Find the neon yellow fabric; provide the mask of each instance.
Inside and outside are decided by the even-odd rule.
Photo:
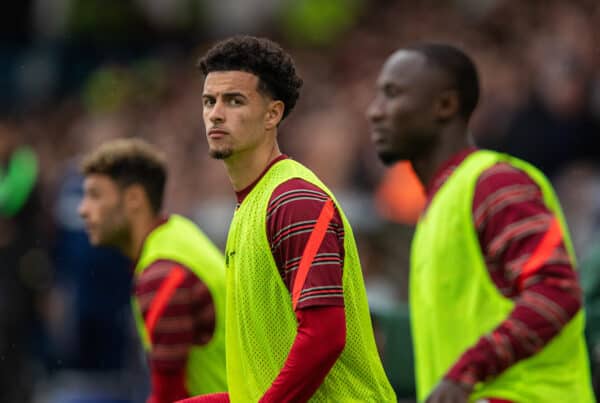
[[[216,246],[204,235],[196,225],[184,217],[176,215],[171,215],[166,223],[158,227],[147,237],[135,270],[135,277],[140,276],[144,269],[150,266],[155,260],[170,260],[180,263],[193,271],[208,288],[211,294],[215,310],[215,329],[212,339],[205,345],[192,347],[187,364],[187,388],[191,396],[210,393],[227,391],[225,364],[225,277],[223,256]],[[146,330],[139,306],[136,299],[132,297],[132,305],[139,333],[146,349],[151,350],[150,340]]]
[[[292,307],[291,295],[282,280],[271,252],[266,230],[267,206],[272,193],[278,185],[292,178],[300,178],[323,189],[337,205],[332,194],[311,171],[293,160],[285,159],[274,164],[245,199],[236,211],[231,226],[226,247],[227,309],[226,337],[228,382],[232,402],[257,402],[271,384],[283,366],[297,332],[297,322]],[[397,402],[396,398],[382,367],[374,339],[359,259],[352,230],[340,209],[345,231],[343,281],[347,333],[345,350],[310,401],[315,402]]]
[[[506,162],[528,174],[541,188],[546,205],[560,220],[566,245],[575,265],[574,254],[567,227],[557,199],[550,184],[540,171],[528,164],[509,156],[488,151],[477,151],[467,157],[435,195],[427,211],[418,224],[412,247],[410,286],[410,300],[418,399],[423,402],[437,383],[464,352],[508,317],[514,306],[513,300],[503,297],[489,277],[472,218],[472,201],[477,180],[483,171],[499,162]],[[591,392],[587,353],[583,337],[584,319],[583,312],[579,312],[556,337],[537,354],[514,365],[494,379],[477,385],[470,401],[483,397],[503,398],[519,403],[576,402],[586,403],[595,401]]]

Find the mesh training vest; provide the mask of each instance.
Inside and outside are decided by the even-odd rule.
[[[278,185],[292,178],[300,178],[321,188],[335,201],[332,194],[310,170],[293,160],[287,159],[274,164],[245,199],[234,214],[228,238],[226,251],[227,305],[226,330],[227,370],[231,401],[235,403],[246,402],[257,402],[281,370],[297,333],[297,322],[292,307],[291,296],[280,275],[271,252],[266,229],[267,206],[272,193]],[[351,227],[340,209],[345,231],[343,281],[347,333],[345,349],[310,402],[397,402],[396,397],[385,375],[375,344],[359,259]]]
[[[193,271],[202,282],[208,287],[213,301],[215,312],[215,328],[213,336],[206,345],[192,347],[188,359],[186,373],[186,383],[187,389],[191,396],[217,392],[227,391],[225,364],[225,277],[223,256],[216,246],[206,237],[196,225],[184,217],[176,215],[171,215],[168,221],[151,232],[146,239],[135,270],[135,277],[140,276],[144,269],[157,260],[170,260],[180,263]],[[133,296],[132,305],[137,324],[137,328],[146,350],[151,350],[151,344],[137,300]]]
[[[489,276],[477,236],[472,215],[472,202],[477,181],[484,170],[499,162],[506,162],[528,174],[541,188],[546,206],[560,219],[564,241],[575,266],[573,249],[558,201],[549,182],[539,170],[520,160],[490,151],[477,151],[467,157],[435,195],[428,209],[418,224],[412,247],[410,286],[410,300],[418,399],[423,402],[440,380],[465,350],[474,345],[482,335],[487,334],[508,317],[515,304],[499,292]],[[484,397],[502,398],[520,403],[585,403],[594,402],[590,382],[587,353],[583,335],[584,319],[581,310],[548,345],[530,358],[520,361],[494,379],[476,385],[471,401]]]

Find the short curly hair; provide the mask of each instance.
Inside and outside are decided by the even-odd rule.
[[[216,43],[198,62],[198,67],[205,76],[214,71],[244,71],[256,75],[259,79],[258,90],[276,100],[282,101],[285,106],[282,120],[292,111],[297,101],[303,81],[297,74],[295,65],[291,56],[282,49],[280,45],[268,39],[243,35],[239,35]]]
[[[164,190],[167,177],[166,159],[159,149],[140,139],[132,138],[122,138],[105,143],[89,154],[85,156],[81,165],[81,170],[85,176],[96,174],[105,175],[112,179],[122,188],[135,184],[141,185],[144,189],[154,213],[159,213],[162,206]]]

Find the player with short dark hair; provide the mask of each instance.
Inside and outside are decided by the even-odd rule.
[[[572,245],[559,203],[548,180],[532,165],[507,155],[474,148],[468,130],[468,122],[479,97],[479,82],[475,65],[467,55],[456,47],[444,44],[424,44],[398,50],[387,59],[378,77],[376,95],[367,112],[372,128],[372,141],[381,160],[388,165],[401,160],[409,160],[427,191],[427,205],[418,223],[412,246],[410,282],[410,300],[418,399],[427,403],[506,402],[593,402],[586,348],[583,335],[584,319]]]
[[[297,74],[292,58],[271,40],[247,36],[237,36],[218,43],[200,60],[199,66],[205,77],[203,92],[203,114],[210,156],[223,160],[238,200],[226,246],[227,305],[226,347],[229,394],[190,399],[190,402],[304,402],[309,400],[317,402],[395,402],[396,398],[383,370],[375,344],[359,259],[352,230],[333,194],[309,169],[281,153],[277,142],[278,126],[295,104],[302,82]]]
[[[142,341],[149,355],[152,382],[151,395],[147,403],[169,403],[182,398],[208,393],[226,391],[224,337],[224,263],[222,254],[192,222],[178,215],[162,216],[161,211],[167,171],[163,156],[148,143],[134,139],[119,139],[102,145],[85,158],[82,166],[85,177],[83,198],[79,207],[91,244],[115,247],[134,262],[134,294],[132,298],[133,309]]]
[[[258,90],[264,95],[273,99],[280,100],[285,106],[281,120],[285,119],[294,108],[304,81],[296,73],[294,63],[290,55],[282,51],[281,47],[275,43],[264,38],[257,38],[246,36],[241,36],[236,38],[218,43],[210,49],[198,63],[198,67],[203,74],[207,76],[210,72],[229,71],[244,71],[259,76]]]

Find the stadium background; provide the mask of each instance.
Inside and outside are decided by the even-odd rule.
[[[471,0],[433,1],[354,0],[25,0],[6,3],[0,16],[0,163],[0,203],[16,150],[32,149],[39,168],[34,187],[16,211],[0,210],[0,402],[72,403],[79,402],[143,402],[147,389],[146,372],[129,314],[127,263],[114,253],[89,249],[75,209],[82,190],[76,163],[81,154],[103,141],[120,136],[140,136],[160,146],[168,157],[170,173],[166,209],[192,217],[222,247],[235,201],[222,164],[208,159],[201,117],[202,78],[195,69],[195,60],[212,42],[230,34],[243,33],[270,36],[293,54],[306,84],[296,110],[279,130],[283,151],[313,168],[339,197],[357,233],[379,345],[390,378],[402,399],[412,400],[412,370],[406,301],[408,249],[414,221],[423,197],[409,169],[401,164],[386,173],[371,148],[364,111],[373,94],[374,80],[383,60],[396,48],[417,41],[449,41],[464,48],[474,57],[481,72],[483,95],[471,128],[479,145],[507,151],[536,163],[552,178],[564,206],[580,261],[589,319],[587,332],[594,369],[600,365],[600,5],[594,0],[563,1]],[[597,386],[600,371],[594,371]]]

